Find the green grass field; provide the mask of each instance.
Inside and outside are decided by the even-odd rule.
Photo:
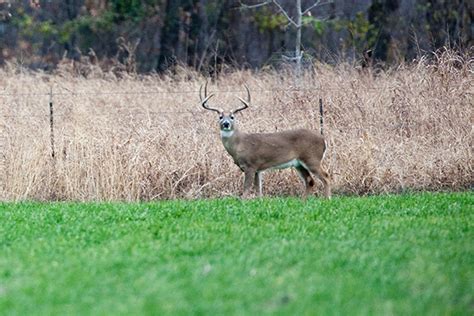
[[[246,201],[234,199],[195,201],[173,201],[137,204],[105,203],[90,204],[72,203],[0,203],[0,315],[7,315],[119,315],[246,315],[269,314],[294,315],[438,315],[443,314],[470,315],[474,314],[474,194],[467,192],[368,197],[337,197],[332,200],[309,199],[306,203],[294,198],[259,199]]]

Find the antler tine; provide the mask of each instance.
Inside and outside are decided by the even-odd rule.
[[[242,98],[238,97],[238,98],[244,105],[244,106],[233,111],[233,113],[236,113],[245,109],[249,107],[250,106],[251,98],[249,89],[247,85],[245,84],[244,86],[247,92],[247,100],[243,100]]]
[[[201,85],[199,92],[200,102],[203,107],[208,110],[214,111],[218,113],[222,112],[221,111],[217,109],[211,108],[206,105],[207,101],[215,95],[213,94],[209,94],[211,95],[207,96],[207,86],[208,82],[206,81],[204,88],[204,100],[202,97],[202,89],[203,85]]]
[[[208,81],[206,80],[204,87],[204,98],[207,98],[207,89]],[[201,84],[199,92],[199,96],[201,101],[203,100],[202,93],[203,84],[202,86]]]

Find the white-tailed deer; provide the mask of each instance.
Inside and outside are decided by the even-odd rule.
[[[331,195],[331,189],[329,175],[320,165],[326,150],[326,143],[322,135],[311,130],[301,129],[270,133],[243,133],[238,130],[235,118],[236,113],[249,107],[251,99],[249,90],[246,85],[247,95],[247,100],[239,99],[244,105],[230,112],[210,107],[206,104],[214,94],[207,95],[207,81],[204,87],[204,98],[202,94],[202,85],[199,92],[201,104],[206,110],[214,111],[219,114],[220,133],[224,147],[232,157],[235,163],[245,173],[244,188],[244,197],[248,196],[253,183],[261,196],[262,192],[261,173],[269,169],[279,169],[291,167],[295,168],[305,184],[304,199],[315,184],[311,174],[316,175],[322,182],[324,186],[324,194],[329,199]]]

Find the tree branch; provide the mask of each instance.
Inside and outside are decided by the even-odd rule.
[[[244,3],[241,1],[239,1],[242,7],[242,8],[247,9],[251,9],[261,7],[269,4],[272,3],[272,0],[266,0],[266,1],[252,5],[248,5]]]
[[[252,5],[248,5],[239,1],[243,9],[249,9],[258,8],[272,3],[276,5],[281,13],[282,13],[289,22],[289,24],[291,24],[297,28],[302,26],[298,25],[289,15],[277,0],[264,0],[266,1],[262,2]]]
[[[291,24],[292,24],[297,28],[301,27],[301,25],[298,25],[289,15],[284,9],[281,5],[277,0],[272,0],[273,3],[278,7],[280,11],[287,19],[290,23]]]
[[[305,15],[306,14],[316,7],[319,6],[331,3],[334,1],[330,0],[329,0],[325,2],[321,3],[321,0],[316,1],[313,5],[312,5],[302,12],[302,15]]]

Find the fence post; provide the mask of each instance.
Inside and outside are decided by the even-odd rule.
[[[53,159],[54,160],[55,159],[54,134],[54,129],[53,102],[53,89],[51,85],[50,90],[49,97],[49,108],[50,128],[50,136],[51,152],[51,156]]]
[[[322,136],[323,133],[323,103],[322,98],[319,98],[319,106],[320,122],[320,130]]]

